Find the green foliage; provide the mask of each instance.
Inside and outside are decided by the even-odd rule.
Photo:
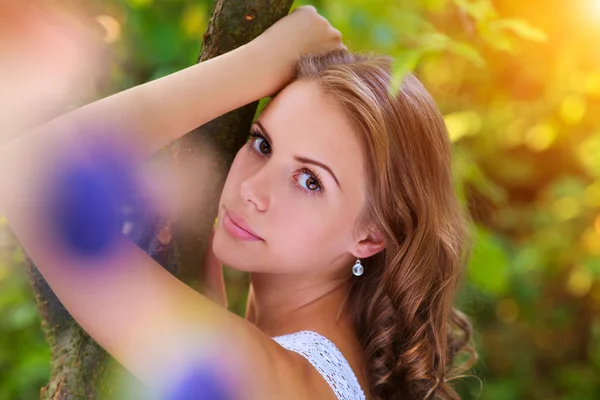
[[[24,268],[19,268],[23,261],[18,251],[12,250],[0,259],[0,372],[0,400],[27,400],[39,397],[39,390],[48,380],[50,366],[49,361],[50,357],[49,350],[44,338],[33,294],[28,285],[26,273]],[[6,224],[0,225],[0,236],[5,232]]]
[[[595,16],[573,5],[537,1],[523,2],[480,0],[425,0],[410,2],[380,0],[297,1],[296,5],[312,3],[341,31],[350,50],[390,54],[395,60],[394,73],[396,86],[408,72],[416,73],[432,93],[444,115],[455,152],[454,177],[458,196],[475,219],[473,255],[468,265],[467,282],[457,304],[473,319],[480,362],[473,372],[483,380],[481,392],[478,380],[465,378],[457,384],[465,399],[600,399],[600,216],[600,112],[600,60],[597,56],[600,13]],[[108,67],[110,78],[92,95],[101,96],[165,75],[196,62],[210,11],[210,1],[107,0],[90,7],[96,15],[108,15],[118,23],[121,33],[105,47],[114,55]],[[34,303],[17,259],[0,266],[0,399],[33,399],[47,376],[49,355],[41,334]],[[231,285],[228,295],[231,308],[243,316],[248,276],[226,269],[226,277]]]
[[[488,231],[481,227],[476,230],[476,242],[468,266],[468,275],[470,282],[491,295],[498,297],[504,294],[508,288],[508,281],[509,273],[508,268],[509,258],[500,241],[496,238]]]

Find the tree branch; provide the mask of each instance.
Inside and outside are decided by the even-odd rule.
[[[257,104],[253,103],[220,117],[197,129],[174,143],[156,156],[173,158],[179,165],[197,165],[198,169],[192,172],[205,177],[199,183],[201,190],[190,188],[189,195],[200,205],[184,218],[192,223],[193,229],[185,229],[179,225],[174,226],[167,216],[145,216],[142,224],[134,228],[129,237],[164,267],[190,285],[197,280],[204,258],[209,237],[227,172],[236,152],[245,141]],[[26,256],[26,264],[44,330],[52,354],[50,382],[41,391],[41,399],[60,400],[106,398],[112,389],[105,373],[107,363],[110,359],[102,348],[83,331],[62,305],[30,259]],[[293,0],[272,1],[264,0],[215,0],[209,25],[204,40],[199,62],[218,56],[250,41],[289,12]],[[218,155],[214,165],[202,165],[201,156],[209,148]],[[201,173],[208,168],[211,172],[211,179],[206,180],[206,174]]]

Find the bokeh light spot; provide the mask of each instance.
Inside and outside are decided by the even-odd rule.
[[[598,69],[593,72],[589,74],[587,78],[585,87],[586,93],[592,96],[600,97],[600,69]],[[600,6],[600,1],[598,3]]]
[[[578,155],[581,161],[588,171],[598,177],[600,177],[600,132],[586,138],[579,146],[577,150]]]
[[[204,6],[197,4],[192,4],[187,7],[184,12],[182,18],[181,24],[186,35],[191,38],[197,38],[202,37],[206,29],[207,22],[208,16],[207,18],[206,12]]]
[[[590,290],[592,286],[593,280],[593,276],[590,269],[583,265],[579,265],[575,267],[571,273],[567,282],[567,289],[573,296],[577,297],[581,297],[587,294]]]
[[[573,197],[567,196],[559,199],[554,202],[551,207],[551,210],[555,218],[560,221],[566,221],[574,218],[579,215],[580,211],[580,206],[578,200]]]
[[[476,112],[470,111],[464,111],[462,112],[458,112],[446,115],[444,118],[450,138],[454,143],[464,137],[477,135],[482,127],[482,121],[480,116]]]
[[[557,136],[557,130],[552,124],[548,123],[540,123],[528,130],[525,136],[527,146],[535,151],[541,151],[545,150],[552,145],[555,140]]]
[[[526,123],[525,119],[516,119],[510,122],[502,134],[501,143],[509,148],[517,146],[522,144]]]
[[[580,122],[585,114],[587,106],[586,102],[584,97],[577,95],[573,95],[568,97],[561,103],[560,110],[560,114],[561,118],[565,123],[570,124],[576,124]]]
[[[515,322],[519,315],[520,310],[518,305],[516,301],[512,299],[504,299],[499,301],[496,307],[496,314],[499,319],[504,322],[508,324]]]
[[[433,87],[439,88],[444,86],[452,81],[453,75],[453,65],[442,59],[431,59],[423,62],[422,68],[423,72],[422,73],[425,80]]]
[[[95,18],[101,26],[102,25],[106,32],[104,37],[104,41],[108,43],[113,43],[120,39],[121,35],[121,26],[119,22],[111,16],[107,15],[100,15]]]
[[[594,229],[589,228],[585,230],[581,237],[582,244],[586,250],[590,253],[594,255],[600,255],[600,234]]]
[[[588,205],[593,208],[600,207],[600,183],[598,181],[588,186],[585,190],[585,200]]]

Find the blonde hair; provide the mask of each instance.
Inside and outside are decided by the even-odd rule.
[[[386,247],[383,251],[364,260],[365,272],[361,277],[352,279],[348,304],[364,351],[371,396],[380,400],[433,398],[444,399],[459,399],[458,395],[448,382],[458,377],[476,362],[477,355],[471,343],[471,326],[467,318],[452,306],[469,252],[468,219],[462,212],[454,191],[451,170],[451,146],[442,116],[427,91],[413,74],[405,77],[397,93],[391,92],[392,61],[389,57],[356,55],[343,50],[324,54],[305,56],[299,61],[296,79],[316,81],[325,94],[342,106],[353,125],[364,150],[367,185],[367,204],[356,229],[374,222],[385,237]],[[469,357],[463,364],[454,366],[456,355],[462,351]]]

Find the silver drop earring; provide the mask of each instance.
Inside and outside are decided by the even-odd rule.
[[[356,276],[360,276],[363,274],[364,270],[363,265],[362,267],[361,262],[358,254],[357,260],[352,269],[353,274]]]

